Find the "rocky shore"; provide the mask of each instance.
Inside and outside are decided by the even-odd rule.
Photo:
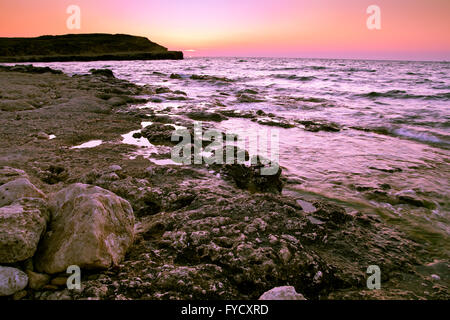
[[[378,217],[351,210],[334,203],[322,201],[308,203],[296,196],[281,192],[287,179],[281,172],[269,179],[260,176],[258,168],[235,164],[222,166],[157,164],[139,153],[140,146],[123,143],[124,135],[130,133],[159,147],[161,160],[170,159],[170,135],[175,128],[169,124],[192,127],[194,119],[201,120],[211,127],[226,117],[251,117],[258,121],[268,121],[265,114],[236,114],[229,111],[182,110],[172,111],[172,117],[160,116],[151,110],[134,107],[162,96],[189,99],[185,93],[151,85],[139,86],[116,78],[109,70],[91,70],[90,74],[69,76],[53,69],[28,66],[0,67],[0,299],[58,300],[81,299],[278,299],[449,299],[446,262],[427,264],[427,249]],[[80,290],[68,290],[66,268],[78,264],[82,273]],[[377,264],[381,270],[381,290],[367,289],[367,267]],[[305,130],[340,130],[334,124],[305,123]],[[152,121],[151,125],[140,131],[143,121]],[[249,99],[249,92],[241,94],[240,99]],[[80,147],[89,142],[91,147]]]

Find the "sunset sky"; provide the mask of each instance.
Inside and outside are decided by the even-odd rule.
[[[172,50],[184,50],[186,56],[265,56],[390,59],[439,60],[450,60],[450,0],[247,0],[69,0],[41,0],[37,1],[23,0],[0,0],[0,37],[25,37],[49,34],[85,33],[122,33],[144,36]],[[66,26],[67,15],[66,10],[69,5],[78,5],[81,9],[81,30],[69,30]],[[370,30],[366,27],[367,7],[374,4],[381,8],[381,30]]]

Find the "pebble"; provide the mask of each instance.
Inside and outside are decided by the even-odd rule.
[[[440,280],[441,279],[439,275],[433,274],[432,273],[431,278],[434,280]]]
[[[28,282],[28,276],[22,271],[18,269],[10,267],[0,267],[0,296],[9,296],[14,294],[22,290],[27,286]]]

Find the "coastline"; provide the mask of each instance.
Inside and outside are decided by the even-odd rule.
[[[116,61],[139,60],[183,60],[183,53],[180,51],[168,51],[166,52],[144,53],[106,54],[98,55],[81,55],[45,56],[28,56],[0,57],[0,62],[4,63],[33,62],[77,62],[100,61]]]
[[[53,36],[43,36],[32,38],[6,38],[0,37],[0,62],[8,63],[19,62],[58,62],[81,61],[109,61],[140,60],[179,60],[183,59],[183,51],[168,51],[168,49],[143,37],[120,34],[107,34],[95,33],[93,34],[72,34]]]
[[[291,284],[308,299],[409,299],[413,298],[448,299],[446,287],[430,280],[427,275],[439,266],[425,266],[426,248],[410,240],[402,233],[377,218],[358,213],[348,213],[344,208],[322,202],[312,203],[317,211],[306,213],[295,197],[273,193],[254,193],[238,188],[235,181],[218,176],[203,166],[159,166],[140,156],[130,160],[129,154],[136,151],[136,146],[122,143],[122,135],[140,129],[143,121],[164,124],[171,121],[147,111],[129,107],[171,90],[150,85],[140,86],[101,73],[71,76],[56,74],[33,68],[26,68],[19,72],[0,70],[1,96],[0,165],[23,170],[34,185],[50,198],[56,192],[74,183],[95,185],[110,191],[130,202],[136,219],[134,240],[123,261],[106,270],[88,270],[82,281],[82,292],[73,292],[55,284],[35,290],[27,287],[24,299],[75,299],[88,297],[103,299],[254,299],[276,286]],[[366,289],[366,267],[381,262],[384,280],[382,290],[374,291]],[[103,143],[93,148],[77,149],[71,147],[99,139]],[[10,265],[26,271],[30,267],[30,259]],[[65,275],[57,273],[50,276],[54,279]],[[188,118],[182,124],[190,125]]]

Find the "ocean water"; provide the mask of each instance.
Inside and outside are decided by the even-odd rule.
[[[136,83],[166,86],[173,90],[181,90],[187,93],[188,101],[164,101],[145,104],[145,108],[161,110],[167,107],[186,109],[200,107],[213,110],[218,104],[233,110],[261,110],[284,118],[289,121],[300,120],[328,121],[341,125],[340,132],[308,132],[300,126],[288,129],[277,128],[280,132],[280,164],[289,180],[284,192],[301,195],[307,199],[329,199],[343,204],[350,210],[360,210],[379,215],[391,223],[397,224],[415,239],[430,244],[430,250],[443,258],[449,255],[450,213],[450,63],[440,62],[372,61],[315,59],[245,58],[192,58],[179,61],[140,61],[41,63],[35,64],[62,70],[70,74],[85,73],[92,68],[110,68],[116,76]],[[241,129],[257,130],[261,125],[248,119],[231,118],[215,125],[221,129],[231,131]],[[237,96],[245,89],[252,91],[259,102],[240,102]],[[205,75],[223,78],[214,80],[192,80],[191,75]],[[170,79],[172,73],[178,74],[181,79]]]

